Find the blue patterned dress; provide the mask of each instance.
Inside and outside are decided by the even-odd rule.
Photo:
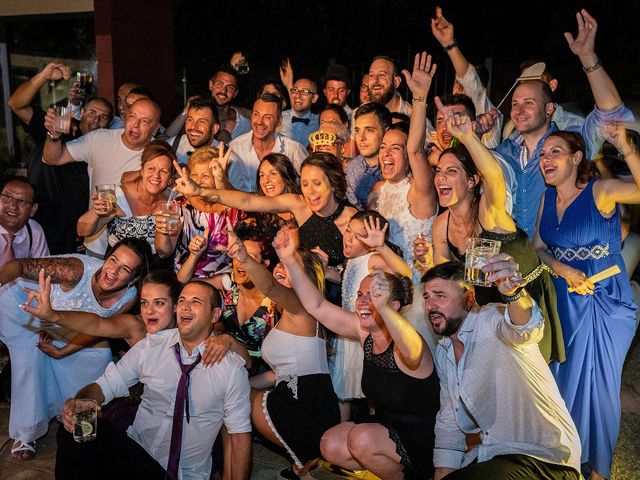
[[[620,400],[621,374],[624,360],[635,331],[636,306],[632,299],[631,287],[620,252],[622,240],[619,207],[610,218],[603,217],[596,205],[593,195],[593,179],[566,209],[562,221],[558,222],[555,187],[546,189],[539,231],[541,237],[557,260],[583,272],[589,277],[617,264],[622,272],[595,284],[594,295],[582,295],[568,292],[568,285],[563,278],[554,279],[558,302],[557,309],[561,320],[566,352],[566,361],[562,364],[555,363],[550,365],[561,393],[573,418],[582,442],[582,463],[587,463],[602,476],[610,478],[611,463],[619,431],[621,411]]]

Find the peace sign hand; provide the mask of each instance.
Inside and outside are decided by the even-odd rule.
[[[190,178],[187,172],[186,168],[179,165],[174,159],[173,164],[179,176],[176,178],[175,182],[174,191],[175,191],[187,197],[199,196],[202,189]]]

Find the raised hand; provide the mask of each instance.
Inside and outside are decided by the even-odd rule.
[[[564,35],[572,52],[579,57],[583,63],[591,63],[597,59],[594,49],[595,43],[595,38],[597,30],[597,22],[584,8],[581,11],[576,13],[578,28],[578,33],[575,39],[570,32],[565,32]]]
[[[448,22],[442,14],[442,8],[436,5],[435,14],[435,18],[431,18],[431,27],[432,33],[436,39],[443,47],[449,45],[454,42],[454,28],[452,24]]]
[[[234,233],[233,227],[229,218],[226,218],[228,243],[226,248],[227,254],[229,257],[242,263],[244,263],[248,260],[249,256],[243,241]]]
[[[323,250],[318,246],[317,246],[310,250],[317,254],[321,262],[323,267],[323,270],[326,274],[328,267],[329,259],[329,255]]]
[[[389,224],[388,223],[383,227],[381,227],[380,218],[375,218],[372,216],[367,217],[369,218],[364,219],[363,224],[366,232],[366,236],[356,235],[356,238],[367,246],[372,250],[381,247],[385,244],[386,236],[386,232],[388,229]]]
[[[197,235],[192,238],[189,243],[188,248],[191,254],[199,258],[203,253],[207,251],[209,234],[209,227],[207,226],[204,231],[203,235]]]
[[[449,132],[457,138],[460,139],[466,135],[473,133],[473,125],[471,120],[468,115],[455,112],[452,107],[443,105],[439,97],[436,96],[434,100],[437,108],[443,115],[443,119]]]
[[[288,92],[291,87],[292,88],[294,83],[293,79],[294,77],[293,70],[290,59],[286,58],[287,59],[283,60],[279,70],[281,80]]]
[[[45,276],[45,270],[41,269],[39,273],[39,290],[35,290],[27,287],[23,287],[23,290],[28,293],[27,301],[20,306],[24,311],[41,319],[47,322],[54,323],[57,321],[57,317],[56,313],[53,309],[50,301],[51,287],[51,280],[50,276]],[[31,304],[35,301],[35,304]]]
[[[488,259],[486,264],[482,268],[483,272],[489,273],[488,281],[495,283],[500,293],[504,295],[511,295],[520,287],[524,286],[525,283],[519,270],[519,266],[512,257],[505,253],[498,253]]]
[[[51,62],[45,66],[41,73],[43,74],[46,79],[54,81],[62,79],[68,80],[72,76],[72,71],[70,67],[62,63],[56,62]]]
[[[426,97],[430,88],[432,80],[437,68],[437,64],[432,64],[432,56],[427,54],[426,50],[419,54],[415,54],[414,65],[412,73],[407,70],[403,70],[402,73],[414,97]]]
[[[379,310],[388,305],[388,301],[390,296],[390,286],[382,270],[376,270],[373,276],[373,282],[371,288],[371,301],[375,308]]]
[[[602,128],[602,132],[605,139],[615,147],[620,153],[627,152],[634,148],[634,147],[629,138],[626,127],[625,122],[613,122],[605,124]]]
[[[433,247],[431,243],[421,234],[419,234],[414,241],[413,246],[414,259],[424,265],[433,265]]]
[[[498,110],[492,107],[490,110],[482,114],[477,115],[475,121],[475,133],[480,137],[494,128],[497,122],[498,118]]]
[[[230,147],[224,152],[225,144],[221,140],[218,147],[219,155],[217,159],[212,159],[210,163],[210,167],[212,171],[213,176],[218,180],[224,180],[229,159],[233,151]]]
[[[296,233],[292,227],[285,225],[277,233],[272,244],[278,256],[281,260],[295,256],[298,247],[297,242]]]
[[[187,197],[199,196],[202,188],[198,186],[189,176],[186,168],[179,165],[174,159],[173,164],[179,176],[175,179],[174,191],[175,191]]]

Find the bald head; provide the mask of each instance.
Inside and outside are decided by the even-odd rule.
[[[137,100],[128,107],[125,122],[125,126],[122,138],[126,146],[132,150],[142,150],[149,143],[159,127],[161,112],[160,108],[155,101],[148,98],[142,98]]]

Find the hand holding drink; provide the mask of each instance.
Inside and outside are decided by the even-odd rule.
[[[485,272],[482,268],[488,262],[490,258],[500,253],[501,241],[482,238],[468,238],[465,260],[465,281],[473,285],[480,286],[491,286],[492,282],[489,279],[489,272]]]
[[[181,229],[179,209],[179,205],[174,201],[170,200],[162,204],[160,213],[156,217],[156,230],[166,235],[173,236],[177,235]]]
[[[58,133],[66,134],[70,134],[72,113],[70,107],[56,106],[55,109],[54,131]]]
[[[73,434],[74,440],[79,443],[91,441],[95,439],[97,434],[97,413],[100,408],[97,402],[92,399],[76,399],[72,398],[67,400],[63,406],[62,415],[62,422],[66,430]]]
[[[93,208],[96,213],[101,216],[113,213],[116,207],[116,185],[112,184],[101,184],[96,186],[96,194],[93,198],[94,204]]]

